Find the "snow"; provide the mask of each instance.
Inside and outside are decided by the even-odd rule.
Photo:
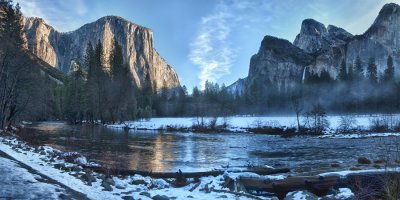
[[[381,137],[396,136],[396,137],[400,136],[400,133],[356,133],[354,134],[326,134],[322,136],[319,136],[319,138],[327,138],[344,139],[351,139],[360,138],[377,137]]]
[[[241,177],[260,177],[271,180],[281,180],[286,178],[288,176],[286,175],[269,175],[261,176],[255,173],[248,172],[236,173],[231,173],[225,172],[223,176],[227,176],[232,179],[234,180],[238,180]]]
[[[293,195],[293,200],[307,200],[307,196],[302,192],[304,191],[297,191],[293,192],[290,192],[286,195],[288,196]]]
[[[334,195],[338,198],[341,198],[346,199],[350,198],[355,195],[354,194],[349,188],[339,188],[339,193],[336,195]]]
[[[328,172],[320,174],[318,175],[323,176],[333,176],[335,175],[343,177],[353,174],[368,173],[372,173],[389,172],[400,172],[400,167],[396,168],[392,168],[378,169],[373,169],[359,170],[355,171],[353,170],[349,170],[333,172]]]
[[[0,156],[0,198],[11,199],[58,199],[58,195],[61,194],[64,189],[59,186],[54,185],[40,181],[41,177],[32,173],[27,170],[14,161]]]
[[[234,132],[246,132],[246,129],[261,126],[268,126],[284,128],[297,127],[297,120],[295,116],[265,116],[261,117],[255,116],[234,116],[225,118],[219,117],[216,123],[220,125],[227,121],[228,125],[227,130]],[[182,118],[152,118],[148,120],[132,121],[128,121],[121,124],[107,124],[106,127],[113,128],[123,128],[128,127],[131,129],[154,130],[163,129],[167,127],[184,128],[190,128],[194,124],[201,120],[200,118],[180,117]],[[400,136],[400,133],[391,133],[355,134],[349,134],[345,135],[339,134],[334,134],[340,126],[342,116],[337,115],[326,116],[329,123],[329,128],[324,138],[348,138],[367,137],[390,136]],[[376,114],[378,115],[354,115],[354,123],[352,128],[356,128],[359,130],[368,130],[373,119],[384,118],[393,122],[400,119],[400,114],[390,115]],[[213,118],[206,117],[203,119],[206,124]],[[302,116],[300,122],[303,118]]]
[[[63,184],[76,191],[86,194],[88,198],[93,199],[101,199],[105,198],[110,199],[115,199],[115,196],[111,193],[102,191],[101,182],[98,181],[91,186],[84,184],[81,180],[74,177],[66,173],[62,173],[62,170],[56,169],[50,164],[44,161],[46,157],[45,155],[41,155],[37,153],[31,151],[27,151],[19,153],[15,151],[9,146],[3,143],[4,144],[0,144],[0,150],[11,156],[17,160],[31,167],[35,170],[39,171],[39,172],[48,176],[60,183]],[[15,139],[11,140],[3,139],[3,141],[9,141],[15,144],[19,142]],[[47,147],[47,149],[51,149],[51,147]]]
[[[352,189],[346,188],[339,188],[338,192],[337,194],[333,194],[325,196],[327,200],[328,199],[349,199],[353,197],[354,195],[354,193],[350,190]]]

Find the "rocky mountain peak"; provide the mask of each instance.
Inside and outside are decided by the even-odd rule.
[[[380,11],[378,16],[377,19],[380,19],[390,17],[392,15],[397,13],[397,15],[399,11],[400,13],[400,6],[394,3],[387,3],[389,4],[385,4]]]
[[[302,22],[300,34],[306,35],[319,36],[326,34],[327,30],[324,24],[321,23],[313,19],[306,19]]]
[[[324,40],[324,36],[326,35],[327,31],[325,25],[313,19],[307,19],[302,22],[300,33],[299,33],[296,37],[293,44],[309,53],[314,53],[329,46],[328,42]]]
[[[296,37],[293,44],[298,47],[302,49],[308,53],[316,54],[321,51],[328,49],[328,48],[342,45],[353,36],[343,29],[332,25],[329,25],[326,29],[325,25],[313,19],[306,19],[302,22],[301,31]]]
[[[260,49],[258,54],[272,54],[270,55],[277,58],[290,59],[300,65],[306,66],[306,65],[310,64],[313,60],[312,56],[308,55],[306,52],[299,48],[295,46],[287,40],[278,38],[271,36],[265,36],[261,43]]]
[[[384,5],[382,9],[380,11],[378,17],[377,17],[372,25],[363,35],[372,39],[377,39],[381,41],[379,42],[386,42],[380,39],[385,38],[388,40],[395,39],[395,40],[400,42],[400,39],[398,38],[399,34],[400,26],[400,6],[394,3],[391,3]],[[389,36],[391,35],[392,37]]]
[[[339,40],[345,41],[349,40],[353,35],[342,28],[332,25],[328,25],[327,29],[328,33],[331,37],[332,38],[341,39]]]

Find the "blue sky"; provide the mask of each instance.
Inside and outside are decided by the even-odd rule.
[[[41,17],[58,30],[63,31],[72,31],[105,15],[116,15],[153,30],[155,47],[167,61],[171,65],[176,69],[182,85],[186,85],[190,89],[195,86],[200,86],[207,80],[228,85],[240,78],[247,76],[249,65],[250,57],[258,51],[262,38],[266,35],[272,35],[292,41],[298,33],[303,19],[312,18],[327,25],[331,24],[341,27],[354,34],[361,34],[372,24],[380,9],[385,3],[394,2],[400,4],[400,0],[112,0],[13,0],[20,3],[24,15]]]

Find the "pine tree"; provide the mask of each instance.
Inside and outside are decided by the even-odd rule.
[[[384,72],[384,81],[390,82],[394,80],[394,72],[395,74],[394,69],[393,60],[391,56],[389,55],[387,59],[387,67]]]
[[[354,77],[357,79],[363,79],[364,77],[364,71],[362,66],[362,62],[359,56],[357,56],[354,64]]]
[[[76,71],[72,72],[70,76],[67,79],[64,88],[64,99],[63,101],[65,105],[64,108],[64,114],[67,118],[70,123],[74,124],[79,123],[84,119],[85,107],[85,102],[86,96],[85,98],[84,81],[84,76],[83,72],[80,67],[81,66],[78,66]]]
[[[119,80],[126,76],[128,71],[125,68],[123,61],[123,57],[122,48],[117,41],[115,37],[114,40],[113,51],[110,57],[111,75],[114,80]]]
[[[42,112],[46,109],[49,98],[48,90],[51,86],[45,82],[46,78],[40,75],[39,67],[24,50],[23,30],[21,23],[22,17],[19,4],[13,5],[12,0],[0,0],[0,61],[1,59],[0,71],[0,130],[6,127],[10,128],[12,123],[14,123],[18,116],[22,115],[33,118],[35,114],[44,116],[49,113]],[[29,109],[29,112],[23,112]]]
[[[378,83],[377,68],[376,64],[375,63],[375,59],[374,57],[370,57],[369,59],[367,71],[368,79],[369,79],[371,83],[375,84]]]
[[[349,81],[352,82],[354,79],[354,70],[352,65],[350,63],[350,67],[349,65],[347,76]]]
[[[148,117],[149,115],[149,113],[151,117],[151,112],[148,111],[153,109],[154,97],[155,96],[154,94],[153,87],[151,81],[150,75],[148,72],[145,76],[144,82],[141,89],[141,94],[140,103],[139,101],[141,112],[141,116],[139,117]]]
[[[23,44],[24,44],[23,37],[23,29],[21,21],[22,19],[22,12],[21,14],[19,3],[18,3],[14,7],[12,0],[0,0],[0,37],[3,39],[7,40],[7,42],[12,43],[18,48],[22,48]]]
[[[89,42],[86,49],[85,60],[85,66],[88,72],[87,76],[87,80],[85,88],[86,88],[86,103],[87,111],[86,115],[88,120],[91,121],[98,119],[98,112],[97,114],[98,106],[98,102],[97,97],[98,91],[97,72],[95,64],[96,64],[95,59],[95,55],[93,47],[91,43],[92,42]]]
[[[345,60],[343,59],[340,66],[339,71],[339,75],[338,73],[339,79],[339,80],[343,81],[347,81],[348,79],[347,73]]]
[[[123,63],[123,57],[122,48],[114,37],[114,43],[113,50],[110,56],[110,63],[111,71],[110,69],[112,79],[110,85],[109,85],[107,94],[109,95],[110,104],[108,108],[110,116],[111,121],[115,122],[134,118],[132,114],[136,112],[136,100],[134,94],[134,89],[131,80],[129,70],[129,65]]]

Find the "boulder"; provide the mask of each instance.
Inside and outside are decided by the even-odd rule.
[[[103,181],[101,185],[106,191],[113,191],[113,189],[109,183],[105,181]]]
[[[90,173],[86,173],[80,177],[89,185],[91,185],[91,183],[96,181],[96,178]]]
[[[318,200],[318,196],[317,196],[314,194],[307,191],[296,191],[288,193],[284,199],[285,200]]]
[[[153,196],[152,199],[155,200],[169,200],[170,198],[164,195],[155,195],[157,196]]]
[[[140,192],[139,195],[149,197],[147,198],[151,198],[151,197],[150,193],[146,192]]]
[[[359,157],[357,160],[359,164],[371,164],[371,160],[367,159],[369,158],[363,157]]]

